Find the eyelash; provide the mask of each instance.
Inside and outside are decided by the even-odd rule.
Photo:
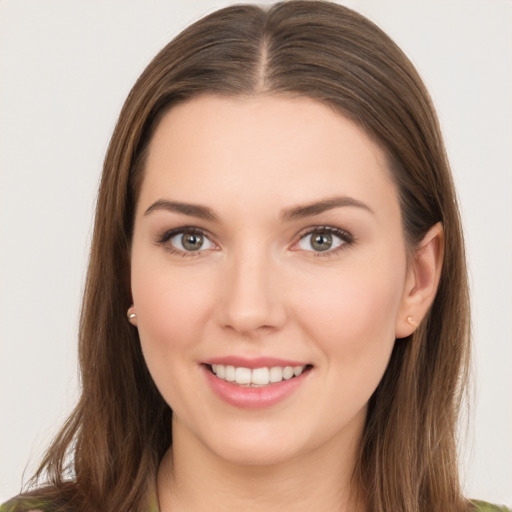
[[[156,240],[157,245],[165,245],[166,250],[173,254],[184,257],[194,257],[201,256],[204,252],[204,250],[192,251],[184,251],[177,249],[168,243],[174,236],[187,233],[188,234],[196,235],[200,235],[209,240],[211,239],[210,235],[204,231],[198,228],[190,226],[185,226],[167,231],[157,238],[157,242]]]
[[[293,245],[297,244],[306,237],[314,233],[328,233],[339,238],[342,242],[338,247],[324,251],[304,251],[311,252],[314,257],[327,257],[332,256],[354,244],[356,240],[354,236],[347,231],[330,226],[315,226],[300,234],[298,240]],[[167,231],[160,236],[156,241],[157,245],[166,245],[166,250],[173,254],[185,257],[196,257],[202,255],[205,250],[189,251],[184,251],[177,249],[168,243],[174,236],[186,233],[200,235],[211,241],[210,235],[201,229],[191,226],[185,226]]]
[[[311,252],[314,257],[329,257],[335,255],[341,251],[346,249],[355,243],[355,237],[347,231],[342,229],[331,226],[325,226],[315,226],[300,234],[299,239],[294,245],[298,244],[304,238],[314,233],[328,233],[335,236],[343,242],[338,247],[324,251],[316,251],[312,250],[306,252]]]

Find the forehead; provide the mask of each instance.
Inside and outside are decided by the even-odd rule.
[[[166,113],[157,128],[150,144],[140,199],[144,203],[169,194],[185,201],[201,202],[207,204],[238,199],[254,206],[308,201],[337,194],[352,195],[374,202],[396,196],[384,152],[368,136],[361,128],[328,106],[309,98],[280,96],[259,96],[247,98],[233,98],[205,95],[176,106]]]

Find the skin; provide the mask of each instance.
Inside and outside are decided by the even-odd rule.
[[[135,317],[131,321],[138,328],[144,355],[153,379],[173,411],[173,447],[162,460],[158,476],[158,496],[162,512],[178,510],[223,510],[341,510],[365,510],[364,497],[351,478],[369,399],[383,375],[396,339],[410,335],[430,306],[436,292],[442,255],[442,228],[434,225],[408,264],[396,187],[390,177],[384,153],[358,126],[322,104],[306,98],[264,96],[236,99],[205,95],[173,108],[165,115],[153,136],[137,206],[131,257],[131,278]],[[229,355],[250,357],[267,356],[306,362],[314,366],[301,385],[289,396],[273,406],[251,411],[226,404],[209,388],[201,363],[209,358]],[[201,250],[187,253],[179,244],[179,235],[162,241],[166,231],[192,226],[208,237]],[[334,207],[319,213],[291,218],[282,212],[335,197],[348,197],[360,203]],[[343,236],[333,235],[335,250],[315,251],[307,232],[327,226],[344,231]],[[217,219],[213,220],[157,206],[163,200],[207,206]]]

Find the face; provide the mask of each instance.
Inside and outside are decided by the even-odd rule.
[[[152,139],[137,207],[131,257],[131,279],[136,323],[148,368],[161,393],[174,412],[174,427],[217,456],[236,462],[260,464],[283,461],[330,446],[340,449],[354,443],[362,431],[368,400],[380,381],[392,351],[407,275],[406,257],[397,192],[389,174],[383,152],[356,125],[324,105],[309,99],[265,96],[243,99],[203,96],[172,108],[163,118]]]

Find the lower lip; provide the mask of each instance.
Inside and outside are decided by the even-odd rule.
[[[209,384],[216,395],[229,404],[238,408],[259,409],[271,406],[285,399],[294,393],[305,381],[311,370],[306,370],[299,376],[286,380],[260,387],[241,386],[216,377],[207,366],[203,366],[204,373]]]

